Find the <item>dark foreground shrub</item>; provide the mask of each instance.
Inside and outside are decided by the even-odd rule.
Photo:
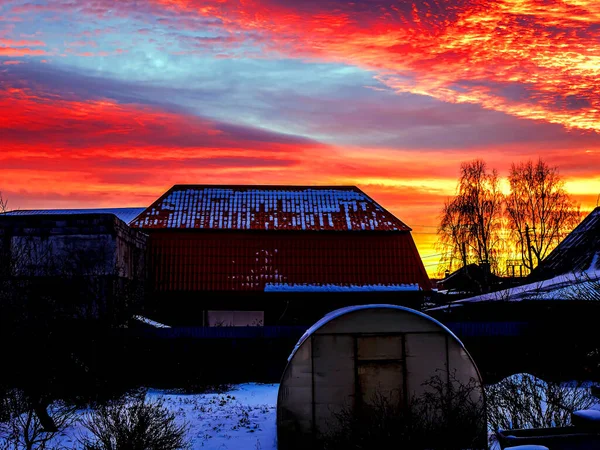
[[[9,389],[4,392],[0,399],[0,450],[51,450],[60,448],[52,443],[54,438],[76,421],[76,407],[61,401],[56,401],[50,404],[47,409],[19,389]]]
[[[598,401],[591,394],[589,387],[585,387],[580,383],[570,383],[546,382],[529,374],[518,374],[508,377],[496,384],[486,387],[487,403],[487,414],[490,427],[493,431],[510,429],[531,428],[559,427],[571,425],[571,415],[575,410],[588,409]]]
[[[81,443],[86,450],[176,450],[189,448],[189,443],[186,438],[188,430],[188,424],[177,424],[175,415],[166,408],[162,400],[146,401],[145,391],[125,400],[101,406],[84,418],[83,423],[91,436],[83,439]]]
[[[443,373],[432,378],[424,384],[428,387],[427,393],[419,397],[414,397],[405,404],[392,403],[385,395],[376,394],[369,403],[361,405],[357,408],[347,408],[336,414],[331,427],[331,432],[320,440],[318,448],[325,450],[404,449],[410,450],[431,449],[480,449],[487,448],[485,410],[481,395],[481,386],[475,379],[465,384],[459,382],[453,374]]]

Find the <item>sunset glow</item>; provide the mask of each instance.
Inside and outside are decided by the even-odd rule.
[[[454,192],[460,162],[482,157],[505,177],[511,163],[542,157],[559,168],[568,188],[586,212],[596,205],[600,191],[600,3],[596,0],[419,0],[409,1],[271,0],[82,0],[0,1],[0,190],[12,208],[38,208],[146,206],[174,184],[355,184],[410,226],[429,274],[436,272],[435,231],[443,201]]]

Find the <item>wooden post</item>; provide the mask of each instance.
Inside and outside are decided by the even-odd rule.
[[[533,266],[532,251],[530,237],[529,233],[530,229],[527,223],[525,229],[528,254],[530,263],[530,267],[529,268],[531,272],[533,270]]]

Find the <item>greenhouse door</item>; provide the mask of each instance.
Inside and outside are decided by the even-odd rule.
[[[356,337],[356,375],[357,389],[360,393],[359,399],[365,404],[381,406],[383,401],[391,406],[399,406],[404,397],[405,381],[404,337],[400,335],[368,335]]]

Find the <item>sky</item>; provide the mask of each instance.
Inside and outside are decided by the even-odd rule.
[[[0,0],[0,190],[13,209],[147,206],[174,184],[355,184],[410,226],[428,272],[436,270],[435,231],[443,201],[453,194],[461,162],[482,158],[505,177],[511,164],[541,157],[559,168],[568,189],[586,212],[596,205],[600,191],[600,3],[596,0],[127,0],[64,0],[32,1]]]

